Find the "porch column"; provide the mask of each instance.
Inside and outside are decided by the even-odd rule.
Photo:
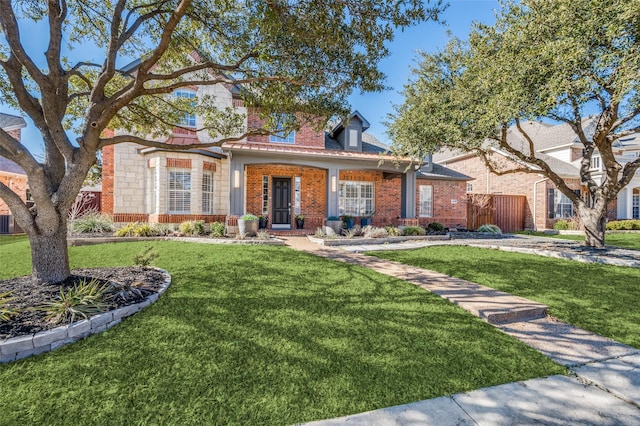
[[[335,168],[329,168],[327,175],[327,216],[339,216],[339,169]]]
[[[401,182],[402,186],[401,193],[401,218],[416,218],[416,172],[412,168],[402,175]]]
[[[232,161],[230,167],[230,177],[229,181],[230,187],[230,215],[241,216],[245,213],[244,210],[244,172],[245,164],[242,162],[238,162]]]
[[[630,184],[625,188],[626,192],[626,219],[632,219],[633,217],[633,189]]]

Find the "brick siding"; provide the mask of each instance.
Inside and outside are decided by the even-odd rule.
[[[115,163],[114,159],[115,149],[115,145],[110,145],[102,148],[102,159],[103,163],[102,172],[102,212],[106,214],[113,214],[114,210],[114,177]]]
[[[467,206],[466,185],[466,181],[452,181],[421,179],[417,179],[416,186],[416,216],[421,226],[425,227],[430,223],[437,222],[449,228],[461,226],[466,228],[467,216]],[[433,188],[433,217],[420,217],[420,185],[431,185]]]
[[[324,148],[324,129],[316,130],[310,124],[301,125],[301,129],[295,133],[295,145],[298,146],[313,147]],[[247,121],[248,129],[258,129],[264,127],[264,121],[260,117],[259,110],[255,108],[248,108]],[[248,142],[254,142],[269,143],[269,135],[254,135],[247,138]]]
[[[19,196],[23,201],[26,201],[27,180],[27,176],[19,174],[13,174],[0,172],[0,182],[6,186]],[[0,215],[10,215],[11,213],[7,205],[4,201],[0,199]]]

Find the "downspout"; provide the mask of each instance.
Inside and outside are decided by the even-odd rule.
[[[536,216],[537,218],[537,185],[549,179],[547,178],[543,178],[533,183],[533,225],[534,231],[537,231]]]

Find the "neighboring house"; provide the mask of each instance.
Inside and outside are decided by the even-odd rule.
[[[526,196],[524,229],[552,229],[558,219],[570,219],[575,215],[571,200],[555,188],[551,181],[540,174],[518,173],[499,176],[490,172],[482,159],[473,153],[463,153],[447,150],[434,154],[434,162],[475,178],[466,186],[469,194],[488,194],[521,195]],[[584,197],[588,197],[588,191],[581,186],[579,170],[583,147],[576,135],[568,124],[554,125],[536,122],[523,123],[528,134],[532,137],[537,158],[543,159],[557,174],[563,178],[569,187]],[[640,196],[640,177],[636,176],[632,181],[619,195],[617,202],[611,202],[608,217],[612,219],[638,218],[638,203]],[[636,135],[622,140],[618,144],[618,160],[623,164],[640,154],[640,136]],[[502,169],[508,169],[510,164],[522,166],[513,156],[498,149],[492,149],[492,160],[500,164]],[[515,128],[509,128],[508,139],[511,145],[528,152],[526,142]],[[599,155],[595,153],[592,159],[592,167],[595,173],[594,178],[598,183],[602,176],[602,166]],[[595,120],[588,118],[582,122],[586,134],[591,133]],[[527,165],[531,170],[536,170],[535,166]]]
[[[312,232],[330,216],[349,215],[359,217],[372,215],[373,224],[378,226],[440,222],[447,226],[455,226],[466,221],[465,189],[467,177],[440,166],[429,164],[419,170],[406,159],[395,159],[388,152],[388,148],[366,132],[369,122],[356,110],[345,123],[338,123],[326,132],[305,125],[297,132],[267,136],[253,136],[239,142],[226,143],[219,147],[182,152],[143,147],[132,142],[103,148],[103,181],[102,206],[104,212],[111,214],[116,222],[143,221],[169,223],[177,223],[186,220],[224,221],[234,227],[236,219],[246,213],[269,216],[269,229],[293,229],[296,215],[305,215],[305,228]],[[218,85],[197,87],[197,95],[212,94],[221,108],[232,106],[246,114],[246,127],[255,129],[262,124],[257,110],[244,107],[236,88]],[[189,132],[177,128],[166,143],[183,144],[198,141],[205,143],[212,141],[205,132]],[[183,121],[190,127],[200,127],[200,117],[193,116]]]
[[[17,194],[26,201],[28,196],[27,177],[25,171],[15,163],[0,156],[0,182]],[[21,140],[21,129],[26,127],[26,122],[22,117],[0,113],[0,127],[19,141]],[[4,201],[0,198],[0,233],[11,233],[18,230],[14,226],[14,220],[8,207]]]

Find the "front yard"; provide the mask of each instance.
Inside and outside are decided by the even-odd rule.
[[[222,246],[173,242],[139,242],[70,248],[72,267],[123,266],[132,264],[132,258],[151,244],[160,255],[154,264],[170,272],[174,281],[166,293],[152,306],[108,331],[47,354],[0,366],[2,424],[288,424],[344,415],[519,380],[565,372],[545,357],[451,304],[416,287],[369,270],[312,256],[281,247]],[[1,278],[27,274],[30,268],[28,244],[23,237],[0,238]]]
[[[594,264],[587,264],[573,261],[487,249],[456,246],[440,246],[407,251],[393,251],[369,253],[376,256],[447,274],[549,305],[549,314],[574,325],[635,347],[640,348],[640,269]]]
[[[605,244],[608,246],[615,246],[624,248],[640,250],[640,233],[636,232],[621,232],[617,233],[607,232],[605,235]],[[542,232],[527,232],[524,234],[553,238],[576,241],[583,243],[585,239],[583,235],[571,235],[549,234]]]

